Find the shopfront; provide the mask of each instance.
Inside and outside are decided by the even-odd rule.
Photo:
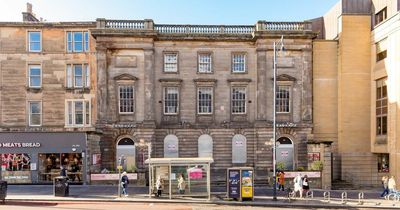
[[[70,182],[81,183],[86,182],[86,161],[85,157],[86,149],[86,133],[35,133],[0,133],[0,178],[10,183],[52,183],[53,178],[60,175],[61,166],[67,168],[67,175]]]

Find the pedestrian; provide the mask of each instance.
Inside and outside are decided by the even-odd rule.
[[[382,199],[385,195],[389,194],[388,181],[389,180],[387,176],[383,176],[382,179],[382,184],[384,189],[380,196]]]
[[[60,170],[61,168],[60,172],[60,176],[66,177],[67,175],[67,171],[65,166],[61,165]]]
[[[160,177],[162,176],[158,176],[156,183],[156,187],[157,191],[156,197],[161,197],[162,191],[164,187],[164,182],[162,178]]]
[[[285,179],[284,175],[285,176],[284,170],[283,172],[282,170],[279,174],[279,190],[283,189],[281,190],[284,191]]]
[[[182,174],[180,174],[178,180],[178,186],[179,194],[184,194],[185,192],[185,188],[186,184]]]
[[[276,184],[275,188],[276,186],[278,190],[281,188],[280,183],[280,173],[282,172],[278,171],[277,171],[275,179],[276,183]]]
[[[391,176],[391,177],[388,181],[388,188],[390,193],[396,192],[396,183],[394,177],[395,176]]]
[[[298,191],[301,198],[302,196],[302,179],[301,174],[299,174],[294,178],[293,183],[294,181],[294,196],[295,198]]]
[[[305,197],[307,196],[307,192],[310,190],[308,176],[306,175],[304,175],[304,177],[302,181],[302,189],[304,194],[305,192]]]
[[[122,174],[121,180],[121,184],[120,182],[122,189],[122,193],[126,198],[128,195],[127,189],[129,182],[129,180],[127,176],[127,172],[126,174],[125,170]]]

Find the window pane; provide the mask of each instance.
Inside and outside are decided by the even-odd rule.
[[[68,52],[72,52],[72,45],[73,41],[72,38],[72,34],[71,32],[67,32],[67,50]]]
[[[85,87],[90,87],[90,69],[88,65],[84,65],[85,69]]]
[[[32,87],[40,87],[41,85],[41,71],[40,66],[30,66],[29,69],[29,82],[30,80],[29,86]]]
[[[85,103],[85,114],[86,116],[85,120],[85,124],[88,125],[90,124],[90,104],[87,100]]]
[[[82,87],[82,65],[74,65],[74,73],[75,83],[75,87]]]
[[[41,51],[41,32],[29,32],[29,51],[33,51],[36,52]]]
[[[32,125],[40,125],[41,123],[41,103],[39,102],[29,102],[30,110],[30,120],[29,124]]]
[[[83,123],[83,102],[81,101],[76,101],[75,104],[75,124],[78,125],[82,125]]]
[[[68,125],[72,125],[73,123],[73,109],[72,102],[70,101],[67,102],[68,110],[68,118],[67,122],[68,120]]]
[[[199,54],[199,61],[198,71],[204,73],[208,73],[212,72],[211,55],[212,54]]]
[[[88,32],[84,32],[85,43],[84,50],[85,52],[89,51],[89,37]]]
[[[74,43],[74,51],[77,52],[82,52],[83,48],[83,36],[82,32],[75,32],[73,33]]]
[[[177,72],[177,54],[175,53],[164,54],[164,71],[167,72]]]
[[[198,113],[203,114],[211,114],[212,112],[212,88],[210,87],[201,87],[203,88],[198,88]]]
[[[176,87],[167,87],[165,88],[164,97],[164,113],[167,114],[174,114],[178,113],[178,101],[179,97],[178,88]]]
[[[231,102],[232,106],[232,113],[235,114],[244,114],[246,111],[246,88],[244,87],[236,87],[232,88]]]
[[[286,113],[290,112],[290,86],[277,86],[276,99],[276,110],[277,112]]]
[[[232,60],[233,66],[233,67],[232,71],[235,72],[245,72],[245,54],[234,54],[233,57],[233,62]]]
[[[71,65],[67,65],[66,80],[66,84],[68,88],[72,87],[73,85],[72,69]]]
[[[122,113],[133,113],[134,111],[134,90],[133,86],[120,86],[119,89],[119,112]]]

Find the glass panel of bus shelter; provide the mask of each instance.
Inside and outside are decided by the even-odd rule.
[[[184,166],[171,166],[172,193],[172,195],[177,196],[206,197],[207,195],[207,165],[188,165]]]

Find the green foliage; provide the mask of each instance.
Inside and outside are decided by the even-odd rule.
[[[300,166],[298,168],[297,166],[297,171],[304,171],[305,170],[304,167]]]
[[[323,167],[323,163],[320,161],[314,161],[311,166],[311,169],[314,170],[318,171],[322,171]]]
[[[279,170],[285,170],[285,163],[283,162],[279,162],[276,164],[276,168]]]

